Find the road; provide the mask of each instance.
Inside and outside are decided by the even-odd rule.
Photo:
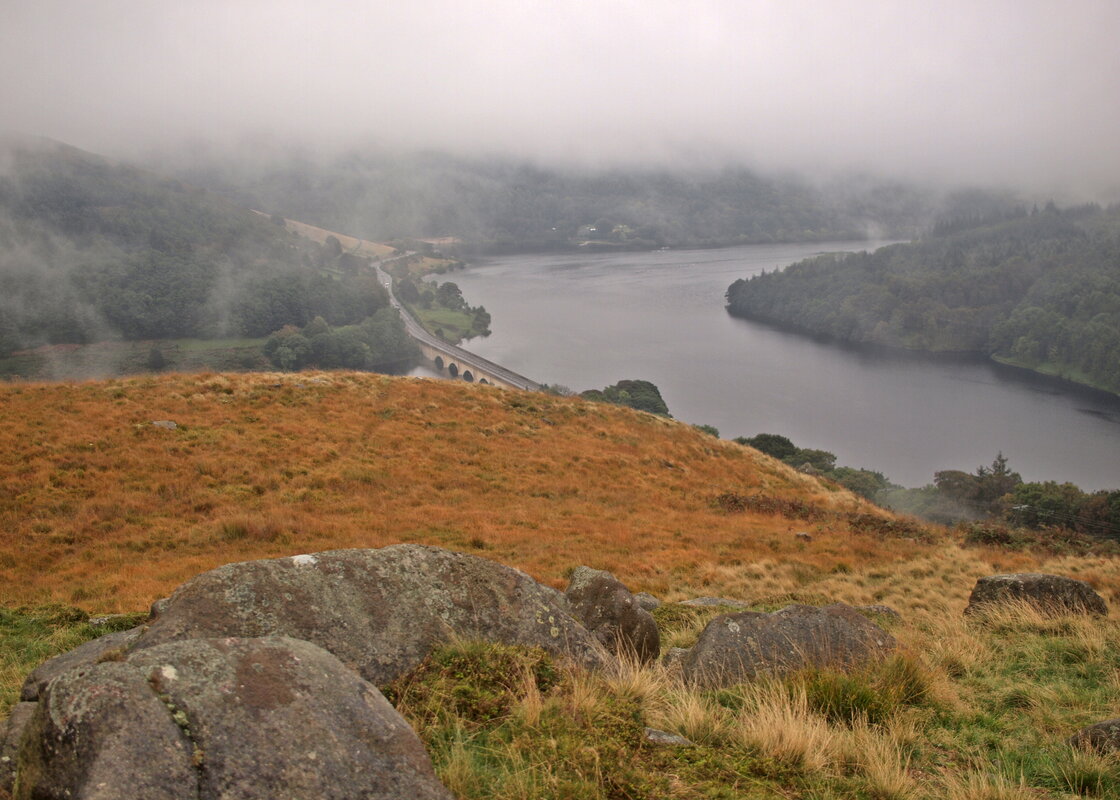
[[[389,293],[390,302],[398,311],[410,336],[419,342],[444,354],[445,359],[450,359],[459,366],[460,375],[469,368],[474,373],[483,373],[494,377],[511,386],[530,391],[540,391],[542,385],[495,363],[474,354],[462,348],[448,343],[428,332],[397,299],[392,288],[392,277],[379,265],[377,271],[378,279]],[[413,255],[410,251],[402,255],[383,260],[382,265]]]

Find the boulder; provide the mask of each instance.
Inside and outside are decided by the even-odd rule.
[[[307,642],[282,637],[195,639],[135,650],[124,659],[79,667],[55,678],[46,686],[22,738],[15,798],[50,797],[97,798],[135,797],[186,800],[317,798],[409,798],[448,800],[451,796],[436,777],[422,743],[379,691],[321,648]]]
[[[794,604],[773,613],[745,612],[720,616],[709,622],[696,643],[680,660],[685,680],[694,684],[713,688],[733,685],[762,675],[787,673],[811,666],[845,668],[883,657],[897,648],[897,643],[891,635],[853,608],[842,603],[820,608]]]
[[[624,585],[608,572],[581,566],[574,570],[565,594],[573,615],[578,620],[611,652],[621,651],[632,654],[643,664],[656,660],[660,651],[660,635],[655,621],[649,611],[645,610]]]
[[[145,629],[141,626],[132,629],[110,633],[87,642],[72,650],[52,658],[36,667],[26,678],[21,691],[21,701],[36,701],[42,690],[49,681],[61,674],[75,668],[95,663],[118,651],[122,653],[136,641]]]
[[[657,608],[662,604],[658,598],[647,592],[634,593],[634,598],[640,607],[647,611],[651,612]]]
[[[190,638],[284,636],[305,640],[324,648],[373,684],[382,686],[417,666],[435,646],[456,637],[538,647],[592,669],[604,665],[605,656],[596,640],[570,615],[563,595],[517,570],[478,557],[411,543],[375,549],[343,550],[226,565],[196,577],[179,587],[156,613],[143,636],[132,645],[134,650]]]
[[[1018,573],[988,576],[980,578],[972,591],[965,613],[972,614],[982,610],[986,606],[1014,601],[1026,602],[1047,613],[1077,613],[1107,615],[1108,611],[1104,599],[1085,582],[1063,576],[1033,573]]]
[[[13,796],[18,800],[33,798],[94,798],[141,797],[147,800],[182,800],[199,797],[198,770],[193,763],[193,747],[142,671],[119,661],[77,667],[56,677],[46,685],[20,741]]]
[[[1072,747],[1079,747],[1093,750],[1103,753],[1120,752],[1120,718],[1116,718],[1085,727],[1072,736],[1067,742]]]

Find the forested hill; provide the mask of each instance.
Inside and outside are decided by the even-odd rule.
[[[738,280],[726,291],[730,314],[783,324],[846,341],[928,351],[981,353],[996,360],[1120,393],[1120,207],[1105,209],[1092,205],[1060,210],[1049,204],[1046,209],[991,221],[975,220],[942,225],[935,234],[920,241],[849,255],[825,255],[790,266],[782,271]]]
[[[578,246],[645,248],[664,246],[704,246],[785,241],[821,241],[876,236],[911,237],[927,227],[947,203],[959,210],[1005,205],[1007,197],[977,191],[944,198],[929,190],[898,182],[851,177],[820,185],[789,175],[771,176],[740,167],[706,171],[678,169],[614,169],[598,171],[552,168],[511,160],[456,157],[437,153],[392,154],[369,149],[328,158],[296,153],[192,153],[166,156],[160,166],[194,183],[222,192],[241,203],[375,240],[403,237],[456,237],[475,249],[491,251],[562,249]]]
[[[361,268],[365,260],[343,252],[337,241],[322,246],[287,232],[281,218],[269,219],[212,193],[46,139],[8,136],[0,139],[0,355],[44,344],[77,344],[108,339],[134,340],[241,336],[262,337],[286,325],[305,326],[319,315],[332,325],[356,324],[389,305],[384,289]]]

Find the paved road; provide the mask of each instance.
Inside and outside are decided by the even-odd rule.
[[[540,384],[457,346],[448,343],[429,333],[397,299],[392,289],[392,278],[380,265],[377,269],[378,278],[388,291],[391,303],[399,312],[409,335],[415,339],[443,353],[459,365],[460,374],[467,369],[485,372],[515,387],[527,390],[536,391],[542,388]],[[406,252],[404,255],[384,260],[383,264],[412,255]]]

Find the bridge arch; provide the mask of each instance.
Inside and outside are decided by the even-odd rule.
[[[464,381],[470,382],[474,382],[475,379],[474,376],[470,370],[466,370],[461,374]]]
[[[449,374],[453,377],[457,377],[459,373],[459,369],[457,364],[452,362],[448,363],[447,367]]]
[[[479,381],[480,384],[489,384],[489,381],[485,378],[481,378]]]
[[[445,365],[443,357],[438,354],[434,359],[434,363],[438,370],[443,370]]]

